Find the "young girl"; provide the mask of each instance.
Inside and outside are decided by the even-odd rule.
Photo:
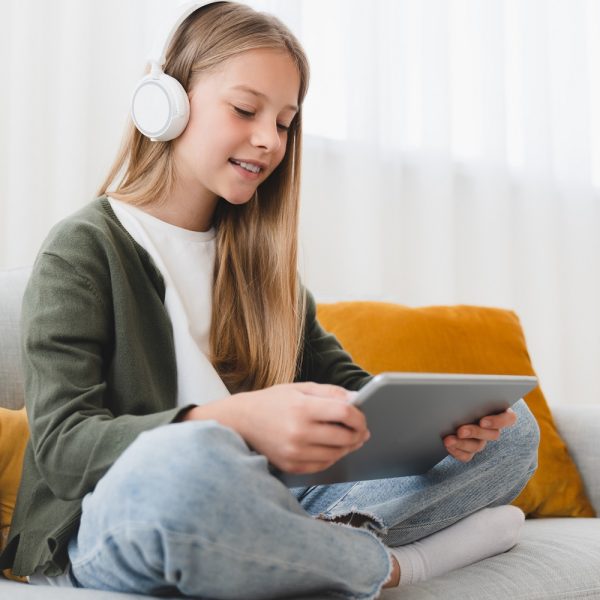
[[[165,72],[180,81],[189,99],[189,119],[171,139],[151,141],[133,126],[96,200],[52,229],[35,263],[23,305],[24,364],[27,407],[31,431],[13,525],[1,563],[32,582],[160,595],[252,599],[289,597],[316,593],[363,599],[377,598],[383,588],[420,581],[504,551],[515,545],[524,513],[508,504],[521,491],[536,467],[538,426],[522,400],[512,410],[446,437],[449,456],[423,476],[287,489],[269,467],[295,473],[319,472],[362,445],[369,435],[363,414],[347,402],[348,390],[356,391],[372,379],[315,320],[315,300],[299,281],[296,265],[303,101],[310,76],[306,57],[294,35],[277,19],[232,2],[216,2],[196,9],[177,27],[166,52]]]

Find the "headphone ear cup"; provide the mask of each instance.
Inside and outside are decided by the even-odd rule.
[[[186,92],[182,85],[174,78],[162,72],[158,75],[148,75],[140,81],[133,94],[131,105],[131,116],[136,126],[141,133],[153,141],[168,141],[177,137],[184,131],[189,119],[189,100]]]

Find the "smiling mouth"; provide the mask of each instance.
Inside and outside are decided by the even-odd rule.
[[[252,164],[241,161],[238,161],[234,159],[229,159],[229,162],[233,164],[237,165],[249,172],[251,173],[258,174],[264,170],[262,168]]]

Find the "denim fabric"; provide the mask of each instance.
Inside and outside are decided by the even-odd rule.
[[[523,400],[513,406],[519,417],[517,425],[503,431],[499,440],[488,444],[469,464],[448,457],[422,476],[289,489],[269,473],[267,459],[249,449],[239,434],[213,421],[196,421],[163,426],[141,434],[118,459],[84,501],[80,529],[68,546],[73,574],[80,586],[116,591],[222,599],[266,599],[320,594],[353,599],[376,599],[392,568],[386,546],[402,545],[436,532],[484,507],[509,503],[523,488],[537,466],[539,428]],[[357,527],[325,520],[362,517],[363,526]]]

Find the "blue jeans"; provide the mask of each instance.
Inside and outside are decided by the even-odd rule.
[[[510,503],[522,490],[537,466],[538,425],[522,399],[514,407],[519,421],[466,464],[449,456],[424,475],[371,481],[289,489],[269,472],[266,457],[251,451],[238,433],[214,421],[196,421],[167,425],[141,434],[124,452],[83,501],[81,524],[68,549],[73,575],[81,587],[136,593],[221,599],[266,599],[319,594],[352,599],[375,599],[390,574],[391,564],[386,546],[404,545],[444,528],[482,508]],[[323,521],[335,518],[357,518],[365,523],[360,527]]]

